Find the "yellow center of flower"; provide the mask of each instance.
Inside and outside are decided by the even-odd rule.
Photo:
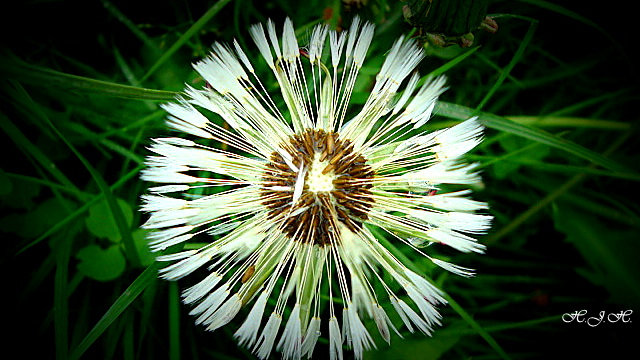
[[[353,232],[358,232],[362,226],[362,222],[368,219],[367,214],[373,203],[370,189],[374,172],[362,155],[354,151],[353,146],[349,140],[342,140],[337,133],[308,129],[301,135],[293,135],[286,144],[280,146],[292,157],[287,162],[278,152],[274,152],[263,176],[262,203],[276,222],[280,224],[280,228],[290,239],[323,246],[332,244],[338,239],[335,233],[340,222]]]
[[[316,152],[313,160],[306,175],[305,183],[308,187],[308,191],[315,192],[331,192],[334,188],[333,182],[335,179],[335,175],[333,171],[329,171],[323,174],[323,170],[329,165],[328,160],[320,161],[320,153]]]

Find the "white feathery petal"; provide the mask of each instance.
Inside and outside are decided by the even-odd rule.
[[[299,56],[299,48],[292,22],[287,16],[284,24],[282,40],[283,53],[283,57],[288,60],[292,61]]]
[[[419,219],[429,224],[442,229],[453,229],[458,231],[476,234],[484,234],[490,227],[492,216],[460,212],[439,212],[431,210],[419,210],[413,209],[407,211],[407,214]]]
[[[346,41],[348,33],[348,29],[338,34],[335,30],[329,31],[332,64],[333,68],[337,68],[340,62]]]
[[[430,336],[432,330],[431,326],[417,313],[405,302],[401,299],[390,298],[395,309],[400,316],[408,330],[413,333],[413,327],[410,325],[413,324],[423,333]]]
[[[238,341],[238,343],[242,346],[252,347],[255,343],[257,339],[257,334],[260,326],[267,301],[270,293],[266,291],[263,291],[258,298],[252,307],[252,308],[244,322],[239,329],[235,332],[234,336]]]
[[[359,36],[361,25],[361,21],[359,17],[354,17],[350,26],[345,50],[346,64],[348,66],[350,66],[353,58],[353,54],[354,46]]]
[[[144,194],[141,197],[143,203],[140,209],[143,211],[162,211],[179,209],[184,207],[188,204],[187,200],[163,196],[149,195]]]
[[[263,360],[268,358],[272,350],[274,342],[278,332],[282,319],[281,315],[273,311],[264,327],[261,335],[253,350],[258,357]]]
[[[175,137],[171,137],[169,138],[159,138],[153,139],[154,142],[158,142],[167,144],[171,145],[182,146],[193,146],[197,144],[193,141],[187,139]]]
[[[478,210],[485,210],[489,208],[487,203],[478,201],[463,197],[463,196],[471,193],[471,190],[462,190],[456,192],[436,194],[428,197],[424,199],[424,202],[436,208],[449,211],[470,212]]]
[[[412,322],[404,311],[402,306],[401,306],[399,302],[403,300],[399,299],[398,299],[394,296],[390,296],[390,301],[396,312],[400,317],[402,321],[410,332],[414,333]]]
[[[276,33],[275,24],[270,18],[267,23],[267,31],[269,38],[270,39],[272,48],[274,49],[278,60],[282,59],[282,54],[278,38]]]
[[[236,55],[242,62],[245,67],[250,73],[254,73],[254,69],[246,54],[244,52],[240,46],[237,40],[234,39],[233,42]]]
[[[342,313],[342,321],[343,319],[342,328],[342,340],[346,345],[346,346],[350,347],[352,346],[351,339],[351,333],[349,325],[349,319],[348,308],[344,306]]]
[[[475,276],[475,271],[472,269],[454,264],[435,258],[430,257],[430,260],[435,264],[443,269],[460,276],[467,277],[469,278]]]
[[[414,129],[420,127],[428,120],[429,120],[437,98],[441,94],[446,90],[444,86],[446,79],[443,75],[436,78],[427,80],[407,106],[403,115],[412,119]]]
[[[142,205],[139,210],[146,211],[160,211],[175,210],[180,209],[185,207],[190,203],[186,200],[182,199],[178,199],[166,196],[148,195],[143,195],[139,197],[142,199]]]
[[[217,311],[204,321],[208,331],[213,331],[229,323],[237,314],[241,308],[242,303],[239,294],[234,294],[223,304],[220,307]]]
[[[211,260],[210,256],[199,252],[183,260],[166,267],[160,270],[160,276],[165,279],[170,280],[178,280],[194,271]]]
[[[356,66],[361,67],[363,64],[365,56],[373,38],[375,28],[372,23],[365,23],[357,40],[353,55]]]
[[[201,179],[194,176],[183,174],[180,172],[189,170],[189,168],[185,166],[168,165],[166,166],[155,166],[153,163],[157,157],[147,157],[147,167],[141,171],[141,179],[148,182],[165,183],[194,183],[200,181]]]
[[[433,324],[441,325],[440,321],[441,315],[437,311],[433,305],[425,298],[423,292],[419,292],[417,288],[411,285],[409,285],[404,287],[409,296],[418,307],[422,315],[423,319],[425,319],[430,326],[435,325]]]
[[[190,104],[183,99],[179,99],[179,103],[162,104],[161,107],[171,115],[167,117],[166,123],[169,127],[203,138],[211,138],[211,134],[205,130],[210,123],[210,121]]]
[[[156,257],[156,261],[161,262],[170,262],[178,260],[181,260],[192,256],[198,252],[197,250],[189,250],[180,252],[177,253],[164,255],[160,255]]]
[[[189,312],[189,315],[195,316],[196,315],[200,315],[195,322],[197,325],[202,323],[210,316],[214,313],[230,294],[229,289],[229,284],[225,283],[205,297],[200,303]]]
[[[411,77],[406,86],[403,93],[400,97],[396,103],[392,112],[393,115],[397,114],[405,105],[411,96],[412,96],[417,84],[420,77],[416,72]]]
[[[186,225],[190,219],[195,218],[199,213],[199,209],[189,208],[183,208],[179,209],[152,212],[150,218],[140,227],[148,229],[154,229]]]
[[[185,304],[190,304],[199,300],[209,293],[222,279],[222,276],[215,272],[213,272],[196,284],[184,290],[181,295]]]
[[[333,315],[329,320],[329,340],[330,360],[343,360],[343,355],[342,342],[343,344],[342,336],[340,332],[340,327],[336,318]]]
[[[185,242],[191,239],[195,235],[191,233],[172,237],[164,241],[155,243],[153,245],[150,241],[150,249],[152,252],[163,251],[172,246],[178,244]]]
[[[373,308],[374,313],[373,314],[373,318],[376,324],[382,338],[390,345],[390,336],[389,327],[391,327],[401,338],[402,336],[395,327],[389,318],[385,311],[379,304],[375,304]]]
[[[320,60],[322,56],[322,52],[327,34],[328,34],[329,30],[328,26],[321,24],[315,26],[312,31],[312,33],[309,45],[309,49],[308,53],[310,62],[313,63],[317,61],[315,60]]]
[[[454,160],[465,154],[478,145],[482,140],[482,133],[484,128],[476,116],[455,126],[439,132],[435,136],[435,140],[438,144],[431,149],[441,161],[446,160]]]
[[[301,355],[304,356],[306,355],[309,359],[311,358],[316,344],[321,334],[320,330],[321,324],[321,319],[314,316],[310,321],[307,327],[306,333],[303,340],[301,347]]]
[[[370,349],[371,347],[376,348],[376,346],[368,332],[361,321],[355,308],[350,306],[347,311],[349,329],[345,330],[349,332],[353,348],[355,359],[362,359],[363,351]]]
[[[249,32],[251,36],[258,48],[261,54],[266,61],[270,68],[274,68],[274,64],[273,55],[269,44],[265,34],[264,29],[262,24],[255,24],[250,27]]]
[[[151,187],[148,189],[150,193],[161,194],[175,192],[184,192],[190,189],[190,185],[174,184],[169,184],[171,185],[166,185]]]
[[[480,180],[478,173],[474,171],[479,165],[478,163],[464,164],[456,164],[449,162],[441,162],[424,169],[407,173],[401,176],[416,186],[422,186],[429,187],[433,184],[443,183],[444,184],[474,184],[479,182]]]
[[[449,229],[434,228],[427,231],[425,235],[436,241],[449,246],[462,252],[469,252],[484,253],[485,246],[477,242],[477,240],[465,235]]]
[[[290,314],[282,334],[278,343],[277,348],[282,354],[285,359],[301,359],[301,351],[302,339],[300,315],[300,304],[295,304],[293,309]]]
[[[157,245],[168,241],[176,237],[180,236],[189,232],[194,229],[194,226],[186,225],[184,226],[174,227],[166,229],[150,232],[147,236],[150,245]]]
[[[489,215],[474,214],[461,212],[450,212],[445,215],[446,221],[440,226],[447,228],[468,233],[477,234],[484,234],[490,228],[493,217]]]
[[[213,48],[212,57],[217,58],[219,63],[224,65],[231,75],[233,75],[237,79],[248,79],[248,77],[238,58],[231,50],[228,46],[217,42],[215,42],[212,47]]]

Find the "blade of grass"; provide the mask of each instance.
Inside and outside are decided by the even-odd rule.
[[[23,100],[34,112],[38,116],[44,121],[76,156],[90,174],[98,187],[103,194],[114,219],[126,251],[133,265],[138,266],[140,262],[137,250],[133,238],[126,222],[125,217],[120,207],[117,203],[116,199],[106,182],[100,173],[96,171],[90,163],[75,147],[57,128],[43,111],[38,104],[34,102],[24,88],[20,85],[16,83],[16,89]]]
[[[68,272],[72,243],[72,238],[63,233],[56,239],[54,247],[56,262],[56,267],[54,281],[54,309],[55,337],[56,359],[67,359],[69,350],[69,339],[68,296],[67,292],[68,278]]]
[[[148,37],[147,35],[117,8],[116,8],[112,2],[105,0],[101,0],[104,7],[108,12],[129,29],[129,31],[133,34],[147,46],[152,49],[157,50],[157,47],[153,40]]]
[[[171,91],[155,90],[125,85],[68,74],[20,62],[0,58],[0,73],[10,79],[34,85],[50,88],[60,88],[74,90],[79,90],[85,93],[89,93],[122,98],[163,101],[175,100],[177,93]]]
[[[470,108],[463,106],[445,102],[438,102],[435,110],[437,114],[447,117],[462,120],[478,115],[482,123],[487,127],[519,136],[562,150],[589,161],[595,164],[616,172],[631,174],[635,174],[636,172],[617,162],[575,143],[536,128],[515,122],[499,116],[487,113],[479,113]]]
[[[617,121],[598,119],[593,119],[577,117],[561,116],[507,116],[507,118],[517,123],[530,126],[551,127],[572,127],[591,128],[611,130],[624,131],[631,130],[632,126],[628,123]]]
[[[450,307],[466,322],[470,325],[472,329],[486,341],[489,345],[501,358],[506,359],[510,359],[509,355],[505,352],[502,348],[488,332],[487,330],[482,327],[474,320],[472,316],[467,313],[455,300],[445,293],[444,296],[448,302]]]
[[[69,358],[70,360],[80,359],[85,352],[103,333],[130,305],[140,294],[140,293],[156,280],[157,272],[160,266],[158,262],[154,262],[153,264],[146,268],[116,300],[94,327],[90,331],[73,351]]]
[[[460,63],[468,57],[476,52],[481,46],[477,46],[461,54],[434,70],[427,75],[432,76],[437,76],[445,73]],[[426,78],[424,78],[422,82],[423,83]],[[420,83],[418,86],[422,85]]]
[[[156,61],[142,78],[140,82],[144,82],[151,75],[184,44],[210,21],[224,6],[230,2],[230,0],[220,0],[216,3],[181,36],[167,51],[163,53],[157,61]]]
[[[63,186],[68,187],[75,194],[80,194],[82,193],[56,165],[56,164],[47,157],[45,153],[32,143],[22,132],[4,113],[0,112],[0,126],[3,130],[14,142],[18,148],[22,148],[24,153],[34,159],[47,171]]]
[[[526,48],[531,41],[537,27],[538,21],[530,18],[525,18],[530,24],[525,34],[512,58],[505,68],[500,71],[498,78],[494,84],[485,95],[476,108],[476,111],[481,110],[495,93],[499,88],[523,55]],[[523,18],[525,17],[518,17]]]
[[[176,282],[170,282],[168,292],[169,300],[168,298],[169,338],[169,360],[179,360],[181,352],[180,341],[180,303],[178,286]]]

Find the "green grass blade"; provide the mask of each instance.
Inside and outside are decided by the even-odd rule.
[[[177,282],[170,282],[168,292],[169,297],[168,301],[169,335],[169,360],[179,360],[181,352],[180,339],[180,306],[181,304]]]
[[[125,85],[68,74],[49,69],[20,62],[13,61],[5,59],[0,59],[0,74],[17,81],[39,86],[50,88],[60,88],[79,91],[107,96],[123,98],[162,101],[169,101],[174,99],[177,93],[171,91],[155,90]]]
[[[69,344],[69,322],[68,295],[67,293],[68,283],[69,263],[72,244],[72,239],[63,233],[57,239],[54,246],[56,261],[56,266],[54,282],[54,311],[56,359],[64,360],[68,358]]]
[[[512,58],[505,68],[500,71],[498,78],[494,84],[485,95],[476,108],[476,110],[482,109],[500,87],[504,81],[509,75],[511,71],[520,60],[523,55],[526,48],[530,43],[537,27],[538,21],[534,19],[529,19],[530,24],[525,35]]]
[[[626,122],[598,119],[593,119],[577,117],[563,116],[508,116],[507,118],[517,123],[529,126],[550,127],[575,127],[601,129],[623,131],[631,130],[631,124]]]
[[[445,293],[445,298],[448,302],[450,307],[468,324],[472,327],[472,329],[486,341],[502,359],[510,359],[510,357],[487,331],[474,320],[472,316],[467,313],[462,307],[447,294]]]
[[[32,157],[62,185],[71,189],[73,193],[77,194],[82,193],[69,179],[65,174],[60,171],[56,164],[47,157],[45,153],[32,143],[23,133],[4,113],[0,112],[0,127],[14,142],[18,148],[22,148],[26,155]]]
[[[140,293],[156,280],[157,272],[160,266],[158,262],[155,262],[144,270],[112,305],[98,322],[89,332],[73,351],[70,356],[71,360],[80,359],[85,352],[104,332],[131,304],[140,294]]]
[[[126,27],[136,37],[141,41],[147,46],[152,49],[157,49],[156,45],[151,38],[150,38],[133,22],[124,14],[111,2],[106,0],[102,0],[102,4],[106,10]]]
[[[482,123],[489,128],[505,132],[526,138],[567,152],[613,171],[630,174],[635,174],[636,172],[617,162],[575,143],[549,133],[540,129],[517,123],[508,119],[495,115],[487,113],[478,113],[470,108],[463,106],[445,102],[438,102],[436,108],[435,112],[440,115],[451,118],[462,120],[478,115]]]
[[[230,0],[221,0],[216,3],[181,36],[151,67],[143,77],[141,80],[143,82],[151,75],[168,59],[193,36],[206,25],[207,22],[211,20],[224,6],[230,2]]]
[[[459,55],[450,61],[449,61],[436,69],[432,71],[427,75],[431,76],[437,76],[445,73],[460,63],[468,57],[476,52],[481,46],[477,46]],[[424,80],[427,78],[425,78],[420,80]]]

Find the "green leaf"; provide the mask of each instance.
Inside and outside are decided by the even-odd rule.
[[[86,226],[91,233],[97,237],[102,238],[106,238],[114,242],[121,240],[121,235],[111,210],[107,202],[103,200],[92,206],[89,210],[89,215],[86,220]],[[122,212],[127,226],[131,226],[133,219],[133,212],[129,204],[122,199],[116,197],[116,201]]]
[[[124,272],[126,265],[126,260],[119,247],[114,245],[104,249],[96,245],[89,245],[78,252],[76,256],[81,262],[78,265],[78,270],[89,277],[99,281],[108,281],[118,278]]]

